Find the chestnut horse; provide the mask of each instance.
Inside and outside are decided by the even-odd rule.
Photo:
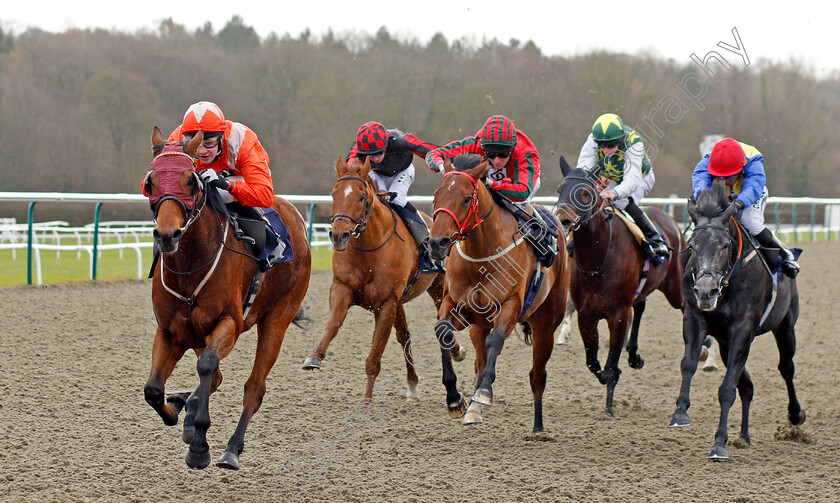
[[[480,156],[454,158],[458,171],[445,161],[443,182],[435,192],[434,219],[430,234],[431,256],[438,260],[449,254],[443,301],[438,311],[438,321],[435,328],[442,354],[443,383],[446,389],[446,400],[451,418],[463,418],[463,424],[482,423],[483,407],[492,405],[493,398],[492,385],[496,377],[496,362],[506,340],[518,321],[526,324],[525,331],[532,334],[533,363],[530,372],[530,384],[534,399],[534,433],[543,433],[542,398],[546,383],[546,364],[552,352],[554,332],[564,318],[568,287],[565,254],[558,256],[550,269],[541,266],[534,251],[519,231],[517,220],[511,213],[497,206],[484,181],[488,165],[486,161],[474,167]],[[468,328],[476,352],[475,363],[476,386],[468,411],[464,397],[457,389],[457,380],[448,349],[453,340],[453,331]],[[558,248],[565,251],[564,238],[560,232]]]
[[[398,342],[402,345],[406,363],[408,388],[406,394],[408,400],[416,400],[418,378],[411,353],[410,338],[403,304],[427,292],[438,308],[442,299],[443,279],[441,274],[420,274],[418,270],[418,248],[402,220],[377,194],[377,186],[369,175],[371,167],[368,158],[363,164],[355,158],[348,164],[339,158],[335,166],[337,180],[332,192],[333,201],[330,236],[334,250],[332,258],[333,278],[329,294],[330,316],[322,338],[302,367],[307,370],[318,369],[331,343],[344,321],[350,306],[357,305],[374,313],[375,323],[371,349],[365,364],[366,380],[365,400],[372,399],[375,380],[380,372],[382,355],[389,339],[392,328],[396,328]],[[465,350],[456,345],[452,354],[459,361],[465,357]],[[428,226],[432,219],[423,214]]]
[[[726,446],[728,435],[727,423],[729,411],[735,400],[736,388],[740,396],[742,413],[740,442],[750,445],[749,416],[753,392],[753,383],[745,367],[751,344],[755,337],[769,331],[773,332],[780,356],[778,368],[788,390],[788,421],[795,426],[801,425],[807,418],[798,401],[793,381],[795,370],[793,359],[796,348],[795,326],[799,312],[799,299],[796,281],[781,274],[774,274],[757,255],[758,251],[752,243],[748,234],[738,225],[733,217],[737,207],[730,205],[723,183],[717,180],[712,187],[698,194],[696,204],[690,200],[687,208],[695,227],[691,240],[691,255],[686,266],[683,282],[686,304],[683,319],[683,335],[685,343],[685,353],[681,363],[682,382],[676,408],[669,426],[689,426],[690,386],[703,341],[711,334],[719,343],[720,354],[726,370],[718,395],[721,409],[720,420],[708,458],[715,460],[730,457]]]
[[[241,333],[257,325],[257,346],[253,368],[244,388],[243,410],[236,429],[216,466],[238,470],[246,429],[252,416],[260,408],[266,389],[266,377],[275,362],[289,324],[300,318],[300,308],[309,284],[311,260],[305,225],[298,211],[287,201],[275,196],[274,206],[288,229],[294,254],[293,260],[277,264],[264,274],[246,317],[244,313],[258,265],[243,243],[235,238],[226,217],[208,203],[209,196],[197,174],[193,158],[204,137],[201,131],[182,149],[180,141],[165,144],[156,126],[152,135],[153,151],[156,155],[144,183],[144,192],[149,196],[155,220],[154,239],[161,254],[153,272],[152,301],[158,327],[154,338],[151,371],[144,389],[145,399],[169,426],[177,425],[179,412],[186,406],[183,439],[190,446],[185,461],[190,468],[206,468],[211,458],[206,434],[210,425],[209,398],[222,381],[219,362],[230,353]],[[195,392],[164,393],[164,386],[177,363],[189,348],[198,355],[196,367],[200,382]]]
[[[666,241],[674,251],[665,263],[659,265],[647,264],[640,247],[630,230],[612,212],[604,211],[602,202],[598,195],[601,186],[596,173],[578,169],[573,170],[561,160],[565,177],[558,189],[559,199],[555,209],[563,228],[571,229],[574,246],[572,266],[570,270],[570,291],[578,316],[578,326],[585,349],[587,367],[607,388],[606,404],[604,414],[608,417],[614,417],[613,394],[621,371],[617,365],[627,336],[628,328],[632,318],[632,330],[627,346],[630,367],[641,369],[645,361],[638,353],[638,335],[640,322],[648,295],[656,289],[661,290],[673,308],[681,309],[684,301],[681,283],[682,269],[677,252],[686,248],[686,243],[674,219],[658,208],[648,208],[644,210],[664,234]],[[598,359],[599,339],[597,326],[600,319],[607,319],[610,333],[609,353],[603,370]]]

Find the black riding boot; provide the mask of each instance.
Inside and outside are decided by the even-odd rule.
[[[403,208],[414,215],[417,219],[413,218],[404,217],[403,220],[410,233],[418,246],[420,270],[425,273],[443,273],[445,270],[442,261],[430,259],[428,241],[429,231],[421,216],[411,203],[407,203]]]
[[[543,220],[538,211],[534,208],[534,216],[528,216],[526,212],[522,211],[520,216],[528,217],[527,221],[520,221],[520,229],[522,233],[533,246],[536,252],[538,260],[545,267],[550,269],[558,252],[556,240],[556,235],[551,231]]]
[[[768,248],[779,248],[782,261],[782,270],[785,275],[791,278],[795,278],[801,268],[796,261],[793,254],[782,242],[777,239],[769,229],[765,228],[760,233],[755,236],[761,246]]]
[[[651,259],[658,264],[664,263],[670,255],[670,248],[649,218],[635,203],[632,198],[628,198],[628,203],[625,210],[632,218],[642,231],[650,248],[651,255]]]

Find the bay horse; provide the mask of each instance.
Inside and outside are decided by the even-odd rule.
[[[155,220],[154,239],[161,254],[153,271],[152,302],[158,326],[154,338],[150,376],[144,388],[145,399],[169,427],[177,424],[180,411],[187,408],[182,439],[190,446],[185,461],[190,468],[203,469],[210,463],[210,453],[205,434],[210,426],[209,397],[223,381],[219,362],[230,353],[241,333],[257,325],[257,346],[253,368],[244,386],[243,410],[236,429],[216,465],[223,468],[238,469],[246,429],[253,415],[260,408],[266,389],[266,378],[276,360],[288,325],[302,317],[301,305],[309,285],[311,260],[304,221],[294,206],[276,195],[273,205],[288,229],[294,256],[293,260],[276,264],[263,275],[250,308],[245,316],[246,301],[253,290],[258,264],[243,244],[235,238],[226,217],[210,204],[207,189],[197,175],[193,156],[204,138],[201,131],[183,147],[181,142],[164,143],[159,129],[155,126],[151,140],[155,156],[144,183],[144,191],[149,197]],[[177,363],[189,348],[198,355],[196,367],[200,383],[195,391],[164,394],[164,386]]]
[[[690,386],[704,339],[710,334],[718,341],[721,359],[727,368],[718,393],[721,410],[720,421],[708,459],[728,459],[729,455],[726,445],[728,438],[727,423],[729,411],[735,400],[736,387],[741,400],[742,410],[740,442],[749,445],[749,412],[754,389],[750,376],[745,367],[751,344],[755,337],[769,331],[773,332],[780,357],[778,369],[787,386],[788,396],[788,420],[794,427],[804,423],[806,416],[797,399],[793,381],[795,369],[793,361],[796,345],[794,328],[799,312],[799,300],[796,280],[772,271],[757,255],[758,249],[752,242],[749,235],[734,219],[735,206],[730,206],[723,182],[718,179],[712,187],[700,193],[696,202],[689,200],[687,210],[695,226],[690,242],[691,255],[688,260],[683,279],[683,286],[686,302],[683,318],[683,332],[685,351],[681,364],[682,381],[676,409],[670,421],[670,427],[690,425],[688,415]]]
[[[654,290],[660,290],[674,309],[682,309],[684,300],[681,285],[682,270],[677,251],[685,249],[686,243],[674,219],[660,209],[649,207],[643,209],[663,233],[667,243],[674,250],[668,260],[659,266],[647,262],[633,234],[612,212],[605,211],[603,203],[598,194],[602,186],[597,173],[599,166],[592,170],[572,169],[561,159],[565,181],[558,187],[559,198],[555,210],[563,227],[571,232],[574,245],[572,265],[570,269],[570,293],[578,314],[578,326],[585,349],[587,367],[607,389],[604,415],[611,418],[615,415],[613,400],[614,391],[620,375],[619,360],[626,339],[630,367],[636,369],[643,368],[644,359],[638,352],[638,333],[647,298]],[[603,370],[598,358],[599,337],[597,324],[602,318],[607,320],[610,334],[608,355]],[[628,341],[627,334],[632,318],[632,327]]]
[[[396,328],[397,338],[402,347],[406,364],[408,388],[406,394],[407,401],[418,400],[417,387],[418,379],[411,350],[410,339],[404,308],[405,303],[427,292],[436,306],[440,306],[443,290],[443,274],[421,274],[418,269],[419,251],[403,221],[379,196],[376,184],[369,175],[371,167],[368,159],[362,162],[354,158],[348,165],[340,157],[335,165],[337,179],[332,192],[333,197],[330,237],[334,251],[332,258],[333,278],[329,294],[330,316],[321,340],[304,362],[303,369],[308,370],[318,369],[339,329],[342,325],[351,306],[358,305],[374,314],[375,324],[371,349],[365,363],[366,383],[365,400],[372,400],[375,381],[380,372],[382,355],[389,339],[392,328]],[[465,350],[456,344],[452,349],[453,356],[459,361],[465,358]],[[421,213],[427,224],[431,225],[431,217]]]
[[[434,214],[430,237],[431,257],[439,260],[449,255],[443,300],[439,308],[435,330],[442,354],[442,381],[446,390],[446,401],[450,416],[457,419],[463,417],[463,424],[483,423],[483,408],[493,404],[492,385],[496,378],[496,364],[505,342],[517,323],[524,323],[526,333],[531,333],[533,361],[530,373],[530,384],[534,399],[534,418],[533,433],[543,433],[542,399],[547,380],[546,365],[552,353],[554,332],[564,318],[568,287],[565,255],[558,256],[549,269],[541,266],[534,251],[521,234],[516,218],[509,212],[497,206],[484,181],[488,165],[480,156],[468,155],[454,158],[455,168],[445,160],[443,181],[434,194]],[[454,340],[454,332],[468,327],[475,352],[475,390],[468,409],[463,394],[459,392],[449,350]],[[565,250],[564,237],[559,232],[558,249]]]

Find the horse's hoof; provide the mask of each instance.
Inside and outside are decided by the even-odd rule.
[[[166,403],[182,408],[186,403],[188,399],[192,392],[191,390],[178,390],[180,391],[166,392]]]
[[[459,393],[459,402],[456,402],[448,404],[448,408],[449,414],[452,419],[459,419],[464,416],[467,409],[466,402],[463,395]]]
[[[705,372],[713,372],[718,370],[718,368],[716,365],[710,364],[712,365],[704,365],[702,369]]]
[[[599,370],[594,373],[598,380],[599,380],[600,384],[604,385],[606,384],[606,380],[603,375],[603,371]]]
[[[483,419],[481,413],[477,410],[468,410],[464,416],[462,424],[465,425],[479,424],[483,423]]]
[[[644,358],[640,355],[636,355],[632,356],[628,359],[630,367],[637,370],[643,368],[645,363]]]
[[[463,361],[465,359],[466,355],[466,348],[462,346],[459,346],[459,351],[456,353],[452,354],[452,358],[457,362]]]
[[[689,417],[687,413],[674,413],[670,421],[669,426],[670,428],[677,427],[682,427],[690,425]]]
[[[604,413],[603,413],[605,418],[610,419],[614,419],[615,416],[613,408],[605,408]]]
[[[704,346],[701,346],[701,351],[698,358],[698,361],[705,362],[708,357],[709,353],[708,349]]]
[[[216,463],[217,467],[235,470],[238,470],[240,466],[239,463],[239,456],[229,451],[225,451],[221,456]]]
[[[798,420],[791,416],[789,418],[790,423],[794,426],[799,426],[801,425],[805,422],[806,418],[806,414],[804,410],[800,410],[800,417]]]
[[[714,445],[707,458],[714,461],[721,461],[729,459],[729,454],[727,449],[723,446]]]
[[[302,368],[305,370],[313,370],[320,369],[321,363],[321,359],[314,356],[311,356],[306,358],[303,364]]]
[[[475,392],[470,401],[486,406],[492,406],[492,390],[479,388]]]
[[[419,395],[417,389],[417,382],[413,382],[409,381],[408,384],[405,395],[406,401],[410,403],[415,403],[419,401]]]
[[[196,469],[202,469],[206,468],[210,464],[211,459],[209,448],[202,452],[196,453],[190,449],[187,453],[185,459],[186,463],[189,468]]]

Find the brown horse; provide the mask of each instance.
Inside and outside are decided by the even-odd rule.
[[[559,199],[556,208],[562,227],[571,230],[574,244],[573,263],[570,272],[571,297],[578,313],[578,325],[585,348],[587,366],[607,388],[605,416],[614,417],[613,394],[621,372],[618,363],[630,323],[632,310],[632,330],[627,346],[630,367],[640,370],[645,361],[638,353],[638,331],[647,296],[656,289],[661,290],[674,309],[682,309],[684,300],[681,282],[682,270],[677,253],[687,246],[674,219],[658,208],[646,208],[645,212],[664,234],[667,242],[674,251],[663,265],[647,264],[641,249],[630,230],[611,212],[604,211],[602,202],[598,195],[599,186],[598,176],[581,169],[564,171],[565,179],[558,189]],[[610,349],[603,371],[598,358],[598,323],[602,318],[607,320],[610,332]]]
[[[409,334],[403,304],[427,291],[438,308],[442,299],[443,281],[441,274],[420,274],[418,270],[418,249],[406,226],[393,210],[378,197],[376,184],[369,175],[370,163],[368,158],[363,164],[355,159],[348,164],[339,158],[335,166],[337,180],[332,192],[333,202],[330,235],[335,252],[332,257],[333,277],[329,295],[330,317],[322,338],[302,367],[308,370],[319,368],[328,348],[344,321],[350,306],[357,305],[374,313],[375,325],[371,349],[365,364],[367,379],[365,399],[372,399],[375,380],[380,372],[382,355],[391,333],[392,327],[396,327],[397,338],[403,349],[407,370],[408,389],[406,395],[407,400],[416,400],[418,379],[412,357]],[[466,352],[456,344],[452,349],[454,358],[462,361]],[[428,215],[422,214],[428,225],[432,222]]]
[[[246,429],[253,414],[259,409],[266,390],[266,378],[277,358],[287,327],[297,319],[309,284],[311,260],[305,225],[298,211],[285,200],[275,196],[273,207],[280,215],[290,234],[294,259],[274,266],[263,275],[250,310],[244,315],[258,266],[256,261],[243,244],[234,237],[226,218],[208,202],[208,193],[196,173],[193,157],[204,136],[200,131],[182,150],[180,142],[165,145],[156,126],[152,135],[153,150],[156,155],[144,184],[155,218],[154,239],[161,253],[155,269],[152,290],[153,307],[158,326],[154,339],[151,372],[144,389],[145,398],[169,427],[177,424],[179,412],[186,406],[183,439],[190,446],[185,460],[189,467],[203,469],[210,463],[210,455],[206,434],[210,425],[209,398],[223,380],[218,363],[232,351],[239,335],[256,324],[258,328],[256,355],[252,371],[244,387],[243,410],[238,425],[216,466],[238,469]],[[187,349],[193,349],[198,357],[196,366],[200,382],[195,392],[164,393],[164,384]]]
[[[449,254],[443,301],[438,311],[438,321],[435,328],[442,354],[443,381],[450,417],[463,419],[464,424],[482,423],[483,407],[492,405],[492,385],[496,377],[496,362],[506,340],[518,321],[526,324],[525,332],[533,335],[533,365],[530,372],[530,383],[534,398],[534,434],[543,432],[542,397],[546,383],[546,364],[552,352],[554,332],[564,318],[567,297],[566,256],[560,255],[548,269],[541,266],[534,251],[519,231],[516,218],[509,212],[497,206],[483,180],[489,163],[485,161],[475,167],[476,159],[466,158],[467,165],[461,166],[459,157],[455,157],[457,171],[446,160],[444,181],[435,192],[435,209],[430,238],[432,258],[439,259]],[[468,411],[463,395],[457,390],[457,380],[448,351],[455,330],[468,328],[476,353],[475,364],[476,388]],[[561,232],[557,248],[564,250],[564,239]]]

